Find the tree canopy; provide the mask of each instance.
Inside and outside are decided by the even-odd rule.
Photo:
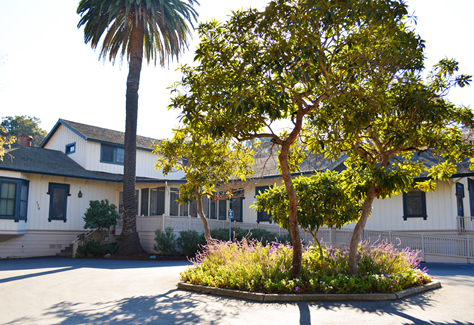
[[[289,160],[303,156],[292,154],[293,147],[306,122],[317,114],[323,122],[323,113],[331,117],[332,112],[319,110],[330,100],[343,94],[354,84],[363,84],[365,73],[374,69],[374,63],[380,63],[393,69],[422,67],[423,53],[419,50],[423,45],[418,36],[405,25],[407,10],[404,1],[372,0],[344,1],[308,0],[274,0],[261,12],[253,9],[237,12],[224,24],[213,21],[199,25],[201,40],[195,56],[197,66],[182,66],[183,78],[173,89],[176,93],[170,106],[182,110],[183,121],[204,135],[210,133],[216,136],[232,136],[239,140],[249,140],[257,138],[271,138],[271,142],[280,147],[278,158],[289,199],[289,213],[290,231],[294,245],[293,252],[293,273],[296,277],[301,272],[301,242],[299,237],[297,216],[298,202],[290,175],[290,166],[298,166]],[[293,125],[283,133],[274,130],[274,121],[289,120]]]
[[[202,197],[206,196],[212,198],[217,196],[221,199],[231,198],[241,187],[237,184],[234,192],[228,189],[223,193],[218,194],[219,185],[224,185],[235,180],[242,181],[248,180],[253,172],[253,151],[241,144],[228,138],[215,139],[209,135],[199,135],[191,128],[181,128],[175,130],[172,140],[164,140],[154,146],[154,153],[158,154],[156,168],[163,171],[165,176],[174,169],[183,170],[186,176],[186,183],[180,185],[180,200],[187,203],[198,200],[198,213],[203,223],[206,239],[210,239],[210,229],[202,208]]]
[[[40,118],[23,115],[24,116],[8,116],[2,117],[1,127],[4,129],[0,130],[0,134],[4,136],[6,135],[13,136],[17,137],[20,132],[24,132],[33,137],[32,145],[36,147],[40,145],[47,135],[47,131],[38,127],[41,122]]]
[[[394,70],[379,63],[374,63],[372,71],[367,70],[361,83],[352,83],[344,94],[329,101],[322,110],[320,116],[316,116],[307,126],[314,131],[307,134],[310,148],[318,152],[325,151],[328,157],[337,157],[344,152],[348,157],[346,163],[356,181],[347,183],[354,195],[365,200],[360,220],[355,228],[351,243],[350,263],[351,273],[357,273],[355,256],[361,232],[364,227],[374,199],[387,197],[407,191],[414,186],[426,191],[435,189],[436,184],[433,179],[447,180],[456,170],[456,164],[469,157],[474,162],[474,154],[472,144],[464,142],[461,129],[472,128],[474,121],[474,113],[468,107],[457,107],[444,98],[452,86],[464,87],[470,83],[471,77],[467,75],[456,75],[458,64],[455,60],[443,59],[436,65],[425,81],[422,68]],[[418,156],[426,151],[438,159],[436,164],[428,166]],[[414,184],[414,178],[423,175],[429,176],[428,180]]]

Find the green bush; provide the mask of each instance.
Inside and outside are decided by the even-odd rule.
[[[117,211],[117,207],[113,204],[109,204],[108,199],[99,201],[97,200],[90,201],[90,205],[85,214],[83,218],[85,222],[84,227],[86,229],[97,229],[99,232],[99,244],[102,240],[104,235],[104,230],[116,225],[118,220],[121,218]]]
[[[118,243],[114,242],[105,244],[103,244],[90,238],[85,239],[85,235],[81,234],[78,238],[82,240],[83,245],[78,247],[76,254],[76,257],[80,258],[83,257],[87,257],[88,255],[97,256],[103,256],[107,254],[113,254],[117,251],[118,247]]]
[[[155,240],[156,244],[154,246],[154,250],[158,252],[162,255],[173,255],[177,253],[176,248],[176,234],[174,234],[174,229],[170,227],[166,227],[164,234],[159,228],[155,232]]]
[[[185,255],[190,257],[194,256],[199,249],[200,245],[205,244],[200,237],[199,233],[195,230],[190,230],[186,231],[182,231],[180,232],[180,236],[177,240],[178,247],[183,251]]]

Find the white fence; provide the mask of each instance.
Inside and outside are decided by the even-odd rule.
[[[459,258],[467,258],[469,264],[469,259],[474,257],[474,236],[464,235],[429,235],[421,233],[403,232],[393,232],[373,231],[365,230],[363,234],[363,239],[369,240],[373,243],[379,240],[388,240],[396,245],[401,249],[408,247],[417,250],[421,250],[421,256],[424,261],[427,254],[432,255]],[[141,240],[145,250],[153,253],[154,235],[156,229],[163,229],[170,227],[174,229],[175,233],[185,230],[195,230],[199,232],[203,232],[203,226],[200,218],[186,217],[157,216],[155,217],[137,217],[137,230],[139,231]],[[318,240],[322,240],[327,243],[339,243],[348,245],[352,234],[352,230],[345,229],[335,230],[324,228],[318,232]],[[274,224],[260,223],[248,223],[232,222],[232,227],[239,227],[243,229],[265,229],[278,235],[289,234],[286,230]],[[229,228],[229,221],[221,220],[208,220],[211,229],[220,228]],[[311,235],[300,229],[300,236],[306,242],[312,242]],[[121,223],[116,227],[116,234],[120,234],[121,228]]]

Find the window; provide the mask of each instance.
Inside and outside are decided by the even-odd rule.
[[[219,200],[221,201],[217,201],[218,207],[218,219],[221,220],[227,220],[227,204],[226,200]]]
[[[242,222],[243,220],[243,208],[242,210],[243,204],[243,200],[246,199],[242,196],[240,197],[234,198],[234,196],[231,200],[231,204],[230,207],[233,211],[234,212],[234,216],[233,221]]]
[[[20,179],[8,178],[0,178],[0,219],[13,219],[16,223],[20,220],[27,220],[27,211],[28,197],[29,181]]]
[[[170,187],[170,216],[189,216],[189,204],[185,203],[186,204],[180,204],[178,200],[179,200],[180,195],[179,188],[176,188]]]
[[[403,193],[403,206],[404,214],[403,219],[421,217],[425,220],[427,219],[426,208],[426,193],[418,189],[412,189],[407,193]]]
[[[72,144],[67,144],[65,148],[65,153],[66,155],[71,154],[76,152],[76,143],[70,143]]]
[[[141,207],[140,214],[143,216],[148,216],[148,203],[149,189],[147,188],[145,188],[141,190],[142,194],[141,195]]]
[[[100,162],[105,163],[124,165],[124,148],[116,146],[111,145],[101,144],[101,155]]]
[[[267,213],[265,210],[257,212],[257,223],[262,222],[270,222],[271,224],[271,213]],[[270,186],[262,186],[254,188],[256,192],[255,196],[259,195],[261,191],[261,193],[270,188]]]
[[[50,199],[49,216],[48,221],[50,222],[53,220],[61,220],[66,222],[67,218],[67,197],[70,196],[70,184],[65,184],[49,183],[49,190],[47,194],[50,195]]]
[[[151,215],[155,216],[156,215],[163,215],[165,212],[165,187],[161,187],[157,188],[152,188],[150,191],[150,209]]]

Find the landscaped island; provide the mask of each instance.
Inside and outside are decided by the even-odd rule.
[[[360,244],[358,252],[358,275],[350,276],[348,270],[348,250],[343,248],[322,247],[323,257],[316,246],[304,246],[301,277],[293,278],[291,274],[292,246],[279,243],[272,243],[264,247],[261,242],[244,240],[233,242],[215,241],[204,246],[202,251],[192,260],[194,265],[181,273],[181,280],[186,283],[204,286],[253,292],[294,294],[301,293],[337,294],[356,293],[393,293],[429,283],[433,280],[425,271],[418,268],[420,260],[417,256],[419,252],[407,249],[399,250],[393,244],[386,242],[371,244],[367,242]]]

